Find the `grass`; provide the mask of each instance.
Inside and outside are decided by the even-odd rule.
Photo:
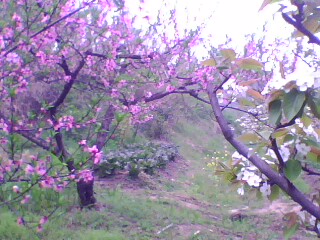
[[[226,143],[218,133],[213,123],[199,118],[192,121],[183,120],[175,127],[170,135],[171,140],[180,146],[180,153],[187,165],[183,167],[177,165],[176,174],[173,181],[170,177],[166,178],[162,176],[152,178],[160,186],[154,189],[147,188],[141,189],[137,188],[112,188],[107,184],[96,184],[96,190],[98,202],[98,208],[94,210],[84,210],[80,211],[77,207],[76,193],[72,189],[64,194],[69,204],[57,211],[54,218],[50,219],[43,232],[38,233],[30,229],[19,227],[16,223],[16,216],[6,211],[0,211],[0,239],[13,240],[17,239],[26,240],[30,239],[63,240],[83,239],[104,240],[137,239],[141,240],[154,239],[198,239],[281,239],[281,219],[272,215],[259,216],[249,214],[241,221],[231,221],[230,216],[230,210],[242,208],[246,206],[261,208],[263,203],[256,200],[254,194],[248,194],[243,197],[237,196],[236,189],[214,175],[213,169],[207,168],[208,159],[207,154],[211,156],[217,150],[225,149]],[[308,239],[304,236],[296,239]]]

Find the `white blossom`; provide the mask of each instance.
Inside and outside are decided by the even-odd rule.
[[[271,193],[271,189],[270,185],[265,182],[264,182],[262,186],[260,188],[260,192],[261,192],[263,196],[269,196]]]
[[[280,153],[284,162],[288,161],[290,156],[290,152],[289,148],[285,147],[286,146],[281,146],[279,150]]]
[[[244,190],[243,186],[237,189],[237,193],[240,195],[244,195]]]
[[[307,155],[307,153],[309,153],[311,149],[311,147],[306,145],[307,144],[301,143],[300,144],[296,144],[296,148],[299,153],[303,155]]]
[[[257,175],[253,172],[245,170],[244,169],[242,180],[246,181],[250,187],[251,186],[257,187],[259,186],[262,179]]]

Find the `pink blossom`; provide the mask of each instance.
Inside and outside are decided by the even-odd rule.
[[[46,170],[45,168],[37,166],[36,169],[36,173],[41,176],[45,175],[47,171]]]
[[[42,225],[43,225],[47,223],[48,221],[48,217],[47,216],[44,216],[40,219],[39,224]]]
[[[103,152],[101,151],[97,153],[94,155],[94,164],[99,164],[100,163],[103,156]]]
[[[136,105],[134,105],[129,108],[131,108],[130,112],[135,115],[136,114],[140,112],[141,112],[141,107]]]
[[[17,222],[18,225],[24,225],[25,223],[24,218],[22,217],[18,217]]]
[[[54,189],[56,192],[60,192],[60,193],[64,190],[64,186],[60,184],[61,185],[56,185],[55,184]]]
[[[34,166],[33,168],[30,164],[27,164],[26,168],[25,169],[26,174],[29,175],[33,175],[35,172]]]
[[[53,188],[55,183],[54,179],[52,177],[48,176],[46,176],[46,179],[41,181],[39,184],[40,188],[47,188],[45,189]]]
[[[71,77],[72,76],[65,76],[64,79],[64,81],[68,83],[69,81],[70,83]]]
[[[42,232],[43,231],[43,227],[40,223],[37,228],[37,232]]]
[[[146,95],[147,99],[148,98],[152,96],[152,93],[151,92],[147,92]]]
[[[50,125],[54,125],[52,120],[51,119],[47,119],[47,121]]]
[[[88,148],[88,152],[92,154],[95,154],[99,152],[99,151],[96,145],[92,146],[91,149],[89,146]]]
[[[73,180],[77,177],[73,174],[71,174],[67,177],[71,180]]]
[[[166,92],[173,92],[175,89],[176,88],[171,85],[168,85],[166,88]]]
[[[121,88],[127,85],[127,81],[126,80],[122,80],[118,83],[118,87]]]
[[[81,140],[78,144],[82,146],[86,146],[87,144],[87,140]]]
[[[13,185],[13,192],[18,193],[20,193],[20,188],[19,187],[15,185],[14,187]]]
[[[89,170],[84,170],[80,172],[79,171],[79,176],[78,180],[82,180],[81,179],[85,181],[86,182],[94,181],[92,180],[94,179],[93,172]]]
[[[31,199],[31,195],[25,195],[23,199],[22,201],[21,199],[21,204],[25,204],[29,203]]]
[[[116,89],[112,89],[111,94],[112,97],[117,98],[121,95],[120,94],[118,90]]]

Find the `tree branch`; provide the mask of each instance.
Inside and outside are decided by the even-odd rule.
[[[225,138],[239,153],[245,157],[273,182],[276,184],[285,192],[296,202],[302,206],[302,208],[318,219],[320,219],[320,208],[317,206],[310,200],[300,191],[286,178],[275,171],[263,160],[258,156],[249,154],[249,150],[247,146],[236,139],[234,133],[228,125],[228,123],[222,113],[219,104],[218,99],[216,95],[214,86],[209,83],[207,92],[210,99],[211,106],[217,121]]]
[[[300,12],[292,18],[286,13],[282,13],[282,16],[285,21],[296,28],[299,31],[305,35],[309,38],[309,43],[314,43],[320,46],[320,39],[317,37],[312,33],[304,26],[302,22],[303,20],[303,12],[298,11]]]

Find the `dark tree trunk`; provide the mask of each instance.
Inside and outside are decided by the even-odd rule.
[[[86,207],[90,208],[94,206],[96,202],[96,200],[94,196],[94,180],[89,181],[85,181],[82,179],[80,179],[78,183],[77,181],[77,190],[79,198],[80,205],[81,209],[85,207]]]
[[[97,144],[96,144],[99,151],[105,146],[106,142],[107,138],[108,139],[111,127],[111,125],[115,117],[115,107],[111,105],[110,105],[106,111],[104,116],[104,120],[102,122],[102,131],[99,132],[97,136]]]

